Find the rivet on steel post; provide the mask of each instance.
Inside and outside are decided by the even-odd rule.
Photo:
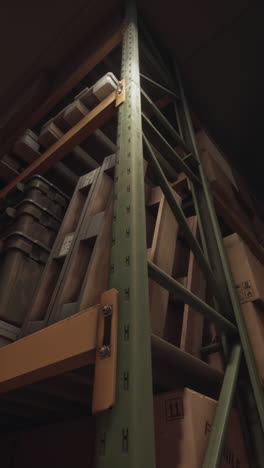
[[[98,322],[95,364],[95,373],[93,394],[92,411],[94,415],[113,407],[116,399],[116,371],[117,349],[117,332],[118,322],[117,318],[118,308],[118,292],[115,288],[102,293],[100,304],[98,307]]]
[[[112,315],[112,309],[113,311],[112,305],[105,305],[102,309],[104,316],[105,317]]]
[[[109,346],[103,345],[103,346],[99,348],[99,354],[101,359],[103,359],[109,357],[110,357],[111,353],[111,347]]]

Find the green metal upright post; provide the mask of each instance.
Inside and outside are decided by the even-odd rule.
[[[97,443],[96,468],[155,468],[155,457],[152,387],[150,329],[148,295],[148,287],[144,189],[143,158],[141,122],[141,107],[137,20],[136,9],[133,1],[128,1],[126,11],[127,28],[124,34],[122,61],[122,77],[126,82],[126,100],[119,108],[115,183],[114,190],[114,204],[110,277],[110,287],[119,290],[119,321],[117,387],[117,399],[114,408],[97,417]]]

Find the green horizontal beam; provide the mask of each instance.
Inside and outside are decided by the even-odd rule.
[[[157,129],[144,113],[142,113],[143,123],[145,123],[149,129],[151,129],[164,145],[168,151],[166,154],[166,158],[176,169],[181,171],[185,173],[190,179],[194,183],[198,185],[202,185],[199,179],[189,167],[183,159],[171,146],[163,136]]]
[[[214,309],[203,301],[189,290],[183,286],[178,282],[153,263],[149,261],[148,264],[148,269],[149,277],[153,280],[157,282],[158,284],[177,296],[179,299],[193,307],[196,311],[201,313],[205,318],[212,322],[218,327],[227,333],[232,334],[238,333],[235,325],[225,318]]]

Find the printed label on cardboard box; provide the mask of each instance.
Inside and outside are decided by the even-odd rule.
[[[59,256],[66,256],[68,253],[73,239],[74,233],[73,233],[66,235],[64,239],[63,243],[60,250]]]
[[[231,468],[240,468],[241,466],[240,460],[239,459],[236,455],[233,450],[226,445],[225,444],[223,451],[223,458]],[[212,424],[207,421],[206,420],[205,425],[204,434],[207,435],[211,432]]]
[[[242,302],[246,300],[250,300],[253,296],[254,298],[255,292],[252,283],[250,280],[246,280],[248,281],[244,281],[237,285],[236,286],[240,301]]]
[[[183,419],[184,417],[183,401],[182,397],[177,397],[175,398],[166,400],[165,403],[165,409],[166,419],[167,421],[171,421],[179,419]]]

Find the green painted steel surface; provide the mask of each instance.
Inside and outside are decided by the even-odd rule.
[[[149,82],[159,89],[175,98],[175,99],[179,99],[177,95],[174,92],[160,84],[153,80],[147,76],[141,73],[140,72],[140,77]]]
[[[126,81],[127,89],[126,102],[119,108],[116,173],[115,178],[110,287],[116,287],[120,293],[117,392],[117,401],[114,408],[97,418],[97,468],[155,468],[150,335],[148,304],[148,283],[146,253],[146,241],[141,115],[139,62],[136,12],[132,1],[128,3],[126,16],[128,24],[123,43],[122,76]],[[197,309],[209,316],[225,331],[236,332],[236,327],[226,317],[233,319],[235,317],[252,385],[261,423],[264,428],[264,401],[253,355],[230,272],[215,211],[207,183],[200,161],[188,108],[179,75],[176,80],[168,70],[161,54],[156,52],[155,45],[148,33],[144,34],[151,51],[142,43],[143,54],[149,59],[156,61],[153,65],[174,93],[182,99],[180,104],[177,98],[175,104],[179,134],[143,91],[143,96],[159,121],[175,140],[186,150],[191,149],[198,163],[194,173],[186,163],[185,168],[193,183],[192,188],[194,202],[199,222],[204,253],[198,244],[194,243],[186,226],[186,219],[176,202],[172,191],[148,141],[144,138],[150,161],[170,206],[184,229],[190,244],[208,279],[214,287],[218,301],[214,309],[188,292],[185,288],[180,289],[172,277],[164,278],[164,272],[157,272],[157,267],[150,265],[151,276],[170,289],[175,289],[187,303],[195,304]],[[215,419],[203,468],[217,468],[220,464],[226,429],[237,381],[242,351],[241,345],[229,343],[223,335],[222,346],[229,359]],[[170,162],[179,165],[178,155],[167,147]],[[258,449],[263,439],[263,434],[259,432]],[[144,122],[149,125],[147,117],[143,115]],[[168,145],[162,134],[163,144]],[[228,351],[229,345],[231,349],[230,356]]]
[[[167,160],[169,162],[178,170],[183,171],[194,183],[201,184],[200,180],[183,160],[172,147],[163,136],[152,123],[144,113],[142,114],[143,120],[143,126],[145,123],[150,130],[159,138],[166,148],[166,153],[164,153]]]
[[[232,406],[237,383],[238,376],[242,352],[240,344],[235,344],[232,348],[228,364],[226,368],[224,379],[213,423],[208,445],[202,467],[205,468],[219,468],[221,464],[222,455],[225,439],[225,435],[229,416]]]
[[[98,417],[96,468],[155,468],[155,462],[151,355],[148,291],[144,189],[143,160],[141,126],[141,113],[137,27],[136,14],[133,2],[128,2],[126,19],[128,23],[123,42],[122,76],[126,81],[126,102],[119,108],[118,122],[117,155],[114,194],[114,212],[113,217],[110,286],[116,288],[120,293],[119,304],[118,364],[117,379],[117,401],[113,409]]]
[[[216,325],[227,333],[236,334],[237,332],[235,325],[228,320],[190,291],[158,267],[153,263],[149,261],[148,264],[149,276],[161,286],[173,293],[181,300],[186,303],[192,306],[195,310],[204,315],[204,317],[216,324]]]
[[[235,318],[248,370],[258,412],[259,420],[261,427],[259,433],[262,431],[262,445],[264,441],[263,433],[264,423],[264,399],[263,390],[261,386],[251,345],[248,336],[237,293],[236,293],[222,237],[211,194],[209,189],[207,180],[201,164],[200,165],[200,175],[203,186],[203,191],[197,191],[196,187],[193,188],[196,209],[199,217],[199,226],[203,229],[208,255],[219,284],[223,292],[228,299],[230,304],[226,309],[221,308],[221,313],[228,317]],[[199,163],[200,159],[198,152],[192,123],[180,76],[175,65],[179,86],[179,92],[182,102],[186,133],[188,133],[188,142]],[[220,450],[221,446],[216,446],[215,451]],[[228,412],[225,417],[228,418]]]

